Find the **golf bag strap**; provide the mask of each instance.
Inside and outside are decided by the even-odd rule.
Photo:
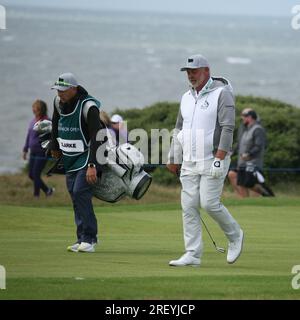
[[[88,112],[91,107],[96,106],[95,102],[91,100],[89,100],[84,103],[83,110],[82,110],[85,121],[87,124],[87,118]],[[56,96],[54,101],[54,105],[58,113],[61,114],[61,110],[59,105],[60,101],[60,98],[57,96]]]
[[[59,105],[60,99],[57,95],[54,100],[54,106],[59,114],[60,115],[61,114],[61,110]]]
[[[95,106],[97,107],[94,101],[90,100],[89,100],[85,102],[82,110],[85,121],[87,124],[87,118],[88,112],[91,107]]]

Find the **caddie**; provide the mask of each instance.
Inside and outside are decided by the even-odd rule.
[[[96,140],[97,132],[105,127],[100,120],[99,114],[100,102],[95,98],[89,95],[87,91],[80,85],[72,73],[65,73],[60,75],[52,88],[57,90],[57,95],[54,100],[54,110],[52,120],[52,140],[50,148],[52,156],[57,159],[62,156],[64,166],[66,173],[66,184],[72,200],[77,230],[76,231],[76,242],[67,248],[68,251],[75,252],[94,252],[97,241],[97,220],[93,209],[92,198],[92,184],[95,184],[97,180],[97,169],[101,173],[101,168],[96,161],[96,152],[99,144]]]

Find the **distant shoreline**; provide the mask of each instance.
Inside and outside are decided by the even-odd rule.
[[[89,13],[96,13],[121,14],[142,14],[149,15],[182,16],[197,16],[216,17],[255,18],[259,18],[266,19],[264,18],[277,19],[284,19],[291,18],[290,14],[285,15],[281,14],[282,15],[273,14],[275,15],[257,14],[240,14],[236,13],[232,14],[217,13],[199,12],[182,12],[178,11],[156,10],[145,10],[119,9],[115,10],[107,8],[103,9],[96,7],[91,6],[89,9],[88,6],[75,6],[70,9],[70,7],[66,5],[62,4],[58,5],[49,5],[48,3],[44,5],[36,4],[30,4],[26,5],[22,4],[11,3],[9,4],[3,4],[9,9],[33,9],[42,10],[47,9],[71,11],[75,12],[77,11]]]

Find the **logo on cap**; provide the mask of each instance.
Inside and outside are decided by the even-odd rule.
[[[194,61],[194,59],[190,59],[189,57],[188,62],[189,63],[193,63]]]

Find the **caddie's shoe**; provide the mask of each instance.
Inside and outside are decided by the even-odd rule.
[[[182,257],[177,260],[173,260],[169,262],[169,266],[200,266],[200,258],[196,258],[194,257],[189,253],[185,253]]]
[[[78,249],[80,245],[80,243],[76,243],[72,245],[67,247],[67,251],[72,252],[78,252]]]
[[[234,263],[239,257],[242,251],[243,245],[244,234],[242,230],[240,230],[240,237],[236,240],[232,242],[229,242],[228,248],[227,261],[230,264]]]
[[[95,252],[95,247],[96,243],[81,242],[81,243],[78,249],[78,252],[84,252],[91,253]]]

